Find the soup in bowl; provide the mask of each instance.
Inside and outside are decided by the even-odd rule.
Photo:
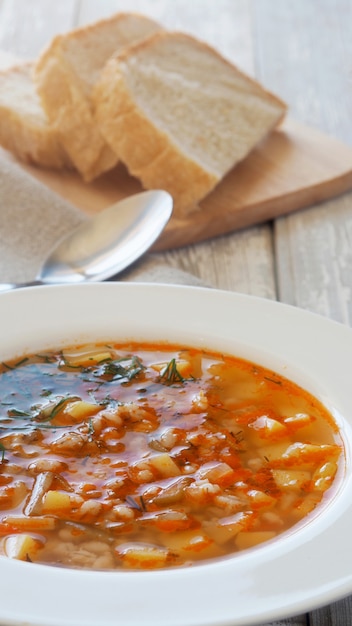
[[[345,524],[350,514],[346,497],[349,487],[349,430],[346,381],[343,368],[336,373],[337,353],[342,366],[346,341],[352,342],[350,330],[297,310],[271,302],[204,289],[143,285],[98,284],[73,287],[34,288],[1,296],[2,327],[0,381],[0,568],[8,582],[9,594],[1,616],[5,621],[27,619],[37,624],[40,610],[45,624],[113,624],[117,610],[123,624],[164,624],[166,607],[174,606],[167,620],[169,624],[252,624],[320,602],[325,583],[312,581],[312,575],[321,577],[321,567],[311,562],[328,539],[338,551],[342,537],[335,537],[334,524]],[[25,590],[23,608],[16,606],[11,585],[15,579]],[[303,575],[310,584],[292,584],[306,559],[309,565]],[[327,577],[335,582],[342,574],[337,559]],[[59,587],[67,601],[53,610],[53,599]],[[320,343],[328,325],[333,341]],[[226,596],[236,580],[236,601]],[[38,606],[38,590],[45,581],[45,591]],[[292,596],[291,608],[286,606],[288,590]]]
[[[4,362],[0,365],[0,504],[0,554],[24,561],[93,569],[147,569],[193,565],[205,559],[222,557],[273,539],[317,510],[329,496],[336,477],[343,469],[343,445],[333,418],[311,394],[279,375],[252,362],[199,348],[158,344],[123,344],[110,342],[43,351]]]

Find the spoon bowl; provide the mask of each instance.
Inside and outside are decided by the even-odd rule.
[[[35,280],[30,282],[5,284],[0,285],[0,291],[34,285],[80,283],[88,281],[101,281],[120,273],[145,253],[157,239],[171,217],[173,204],[172,198],[168,192],[160,190],[142,192],[124,199],[110,206],[92,218],[85,221],[57,243],[45,261]]]

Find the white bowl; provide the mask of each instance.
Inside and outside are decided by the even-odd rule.
[[[312,314],[267,300],[215,290],[175,286],[106,283],[32,288],[0,294],[0,360],[47,348],[58,347],[77,342],[112,340],[164,340],[217,350],[241,356],[272,369],[298,383],[316,396],[332,413],[341,430],[346,456],[344,476],[335,495],[314,518],[269,543],[226,559],[187,568],[147,572],[89,572],[27,563],[0,557],[1,600],[0,607],[0,624],[38,626],[166,626],[241,626],[259,624],[307,611],[352,593],[352,571],[348,550],[352,525],[351,412],[352,331],[346,327]]]

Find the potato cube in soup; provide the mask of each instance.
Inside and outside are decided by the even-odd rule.
[[[181,378],[188,378],[192,373],[192,367],[191,363],[187,360],[183,359],[177,359],[173,364],[175,369]],[[166,376],[169,374],[170,366],[170,362],[164,362],[160,363],[156,363],[152,365],[155,370],[160,373],[160,376]]]
[[[228,486],[234,483],[235,477],[235,473],[233,469],[225,462],[219,463],[214,463],[203,465],[198,471],[199,477],[209,480],[209,482],[217,484],[221,486]]]
[[[290,511],[291,515],[298,520],[312,512],[316,507],[320,501],[321,495],[319,492],[314,492],[309,494],[303,499],[297,502],[295,506],[294,505]]]
[[[43,497],[42,513],[54,513],[58,511],[69,511],[72,507],[71,503],[70,494],[67,492],[55,490],[49,490]]]
[[[5,553],[9,558],[27,561],[34,559],[35,554],[42,546],[41,542],[37,539],[28,534],[19,534],[17,535],[13,535],[6,538],[4,543]]]
[[[238,534],[235,539],[235,543],[237,548],[241,550],[250,548],[269,540],[274,538],[276,536],[276,532],[272,531],[243,531]]]
[[[63,357],[66,364],[67,365],[73,368],[85,367],[89,367],[91,365],[95,365],[113,358],[113,355],[111,351],[103,347],[98,349],[91,347],[93,348],[85,350],[84,348],[75,350],[68,350],[63,352]]]
[[[269,508],[273,507],[276,503],[277,499],[269,494],[268,494],[263,491],[255,489],[251,489],[247,492],[247,496],[249,499],[250,505],[252,509],[265,508]]]
[[[82,421],[96,414],[102,408],[96,404],[91,403],[84,401],[77,400],[72,402],[67,403],[64,410],[64,413],[69,415],[75,419],[75,421]]]
[[[271,445],[266,445],[258,448],[258,452],[260,456],[263,460],[271,462],[272,461],[279,461],[288,448],[288,442],[281,442],[279,443],[275,443]]]
[[[205,522],[205,528],[207,533],[217,544],[221,545],[225,543],[230,539],[236,536],[239,532],[249,529],[255,517],[253,511],[248,511],[246,512],[239,512],[227,517]]]
[[[287,438],[288,434],[288,430],[286,426],[278,421],[267,416],[265,415],[259,417],[254,421],[249,424],[249,434],[250,438],[255,440],[258,446],[262,442],[263,445],[267,444],[268,440],[274,442]]]
[[[174,477],[180,475],[180,470],[175,462],[170,455],[166,453],[156,455],[152,456],[149,460],[149,464],[153,469],[157,471],[159,475],[165,478]]]
[[[162,540],[164,545],[170,550],[170,552],[182,557],[191,559],[193,554],[202,555],[202,558],[210,558],[214,553],[214,540],[208,536],[205,532],[199,529],[195,530],[191,530],[181,531],[165,535]]]
[[[272,469],[272,475],[274,479],[277,486],[282,489],[301,490],[310,481],[311,477],[311,473],[306,470],[282,469]]]
[[[149,569],[164,567],[168,558],[169,552],[166,548],[135,542],[137,543],[124,544],[116,546],[115,551],[117,555],[122,561],[123,565],[134,568]]]
[[[296,490],[286,489],[288,490],[284,490],[279,501],[277,508],[279,512],[283,517],[287,515],[291,515],[292,511],[302,500],[300,493]]]
[[[288,427],[290,431],[295,431],[300,429],[309,427],[310,425],[314,423],[315,419],[314,417],[306,413],[297,413],[297,414],[284,418],[284,422]]]

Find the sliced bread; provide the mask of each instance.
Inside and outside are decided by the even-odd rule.
[[[58,133],[63,146],[77,169],[85,180],[89,181],[115,165],[118,159],[113,150],[106,144],[95,123],[92,110],[91,93],[103,66],[112,54],[130,44],[141,40],[160,29],[159,25],[149,18],[137,14],[121,13],[109,18],[55,37],[39,58],[35,66],[34,76],[38,93],[49,120]]]
[[[283,117],[286,111],[286,105],[204,43],[190,36],[180,33],[163,31],[115,55],[108,61],[94,90],[96,119],[107,142],[129,169],[130,173],[140,179],[145,188],[162,188],[169,191],[174,199],[174,215],[188,214],[202,198],[209,193],[233,166],[246,157],[252,149]]]
[[[22,161],[36,164],[44,167],[61,169],[70,164],[69,159],[66,155],[58,139],[56,131],[50,127],[37,95],[31,75],[32,64],[28,62],[11,67],[0,72],[0,145],[14,154]]]

